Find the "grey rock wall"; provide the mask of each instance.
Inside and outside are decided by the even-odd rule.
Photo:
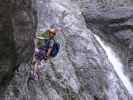
[[[7,3],[7,2],[3,0],[3,1],[1,0],[2,4],[1,2],[0,18],[1,16],[0,21],[0,34],[1,32],[0,37],[0,74],[1,72],[0,80],[0,84],[4,79],[5,81],[5,77],[12,72],[13,68],[15,67],[16,61],[16,54],[15,43],[13,39],[12,29],[11,20],[11,15],[9,13],[11,12],[10,7],[11,9],[11,5]],[[4,12],[6,12],[7,10],[7,13]],[[8,10],[7,9],[8,7]]]
[[[118,6],[123,4],[131,7],[131,2],[124,3],[124,1],[111,2],[102,0],[101,1],[97,0],[83,0],[85,1],[77,0],[58,0],[37,0],[36,5],[31,5],[32,2],[28,2],[28,0],[20,0],[18,1],[12,1],[11,4],[16,5],[11,9],[14,9],[11,17],[10,24],[12,35],[11,33],[12,48],[16,47],[15,52],[12,57],[16,57],[14,65],[19,64],[18,69],[14,71],[14,76],[5,89],[5,91],[2,91],[0,100],[133,100],[131,96],[126,89],[121,81],[118,77],[104,50],[95,38],[93,34],[96,34],[109,44],[116,52],[116,54],[120,55],[123,59],[123,64],[127,64],[127,60],[124,59],[127,54],[127,49],[121,49],[126,47],[129,48],[124,41],[119,40],[126,39],[120,34],[116,34],[116,31],[121,30],[121,23],[127,22],[130,18],[132,11],[127,8],[121,8],[117,9]],[[39,80],[37,81],[32,80],[29,78],[31,69],[30,62],[34,50],[32,45],[33,35],[32,33],[34,33],[36,28],[38,33],[47,30],[51,25],[54,27],[61,27],[63,30],[63,32],[58,33],[56,37],[61,44],[61,48],[59,54],[54,58],[50,59],[46,62],[42,62],[43,66],[39,66]],[[33,6],[37,9],[37,16],[36,12],[33,8]],[[123,12],[127,12],[123,16]],[[38,21],[34,19],[38,17]],[[124,24],[124,29],[127,25]],[[129,38],[131,35],[129,32]],[[2,43],[5,43],[4,39]],[[7,7],[5,5],[5,10]],[[123,44],[121,46],[121,41]],[[8,60],[5,58],[6,62]],[[12,58],[10,58],[11,63]],[[124,68],[128,70],[128,68]]]
[[[125,65],[125,71],[126,73],[130,78],[132,81],[132,67],[133,63],[132,50],[133,44],[132,40],[133,36],[133,30],[132,32],[133,24],[132,26],[133,14],[132,16],[133,10],[133,2],[130,0],[113,0],[115,1],[106,0],[100,1],[94,0],[95,3],[88,3],[91,1],[86,0],[88,4],[89,5],[85,5],[83,2],[81,6],[80,6],[83,12],[88,28],[91,28],[94,32],[95,33],[102,37],[109,45],[110,42],[110,47],[112,44],[112,47],[122,59],[121,59],[122,61]],[[92,10],[92,4],[94,8]]]
[[[27,63],[31,60],[33,53],[33,40],[34,34],[36,29],[35,28],[36,20],[34,16],[35,15],[35,11],[33,8],[32,1],[30,0],[10,0],[12,1],[6,0],[0,0],[0,74],[1,72],[0,79],[0,90],[1,90],[0,94],[1,94],[0,98],[2,99],[2,95],[4,92],[6,86],[7,86],[14,75],[14,71],[16,71],[18,67],[19,67],[21,63]]]

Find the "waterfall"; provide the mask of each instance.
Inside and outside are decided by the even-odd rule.
[[[113,50],[109,47],[104,44],[104,43],[98,36],[94,35],[97,41],[98,41],[105,51],[111,64],[113,65],[114,69],[116,72],[118,76],[123,83],[126,88],[131,95],[133,96],[133,87],[128,77],[124,75],[123,68],[123,64],[121,63],[119,58],[117,57],[116,56]]]

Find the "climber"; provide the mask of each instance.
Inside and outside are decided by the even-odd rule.
[[[38,80],[38,74],[37,73],[38,67],[41,63],[42,60],[46,61],[47,59],[51,57],[55,57],[59,51],[60,46],[58,42],[54,40],[56,39],[54,38],[56,34],[58,31],[59,30],[52,28],[54,29],[50,29],[46,32],[48,33],[48,38],[46,42],[45,41],[44,45],[37,47],[35,50],[34,56],[32,64],[33,64],[33,72],[32,70],[33,78],[36,80]]]

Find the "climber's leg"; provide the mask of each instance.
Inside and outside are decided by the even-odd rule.
[[[41,58],[40,51],[38,50],[36,51],[35,51],[32,63],[32,69],[31,73],[33,76],[33,77],[35,80],[38,79],[37,70],[38,72],[38,66],[40,65],[42,57]]]

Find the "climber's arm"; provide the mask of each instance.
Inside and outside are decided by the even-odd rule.
[[[49,46],[45,59],[46,61],[47,59],[50,55],[52,51],[55,41],[54,40],[50,40]]]
[[[47,53],[47,57],[49,57],[52,51],[52,48],[49,48]]]
[[[44,59],[46,61],[50,55],[52,51],[52,48],[49,48],[46,55]]]

